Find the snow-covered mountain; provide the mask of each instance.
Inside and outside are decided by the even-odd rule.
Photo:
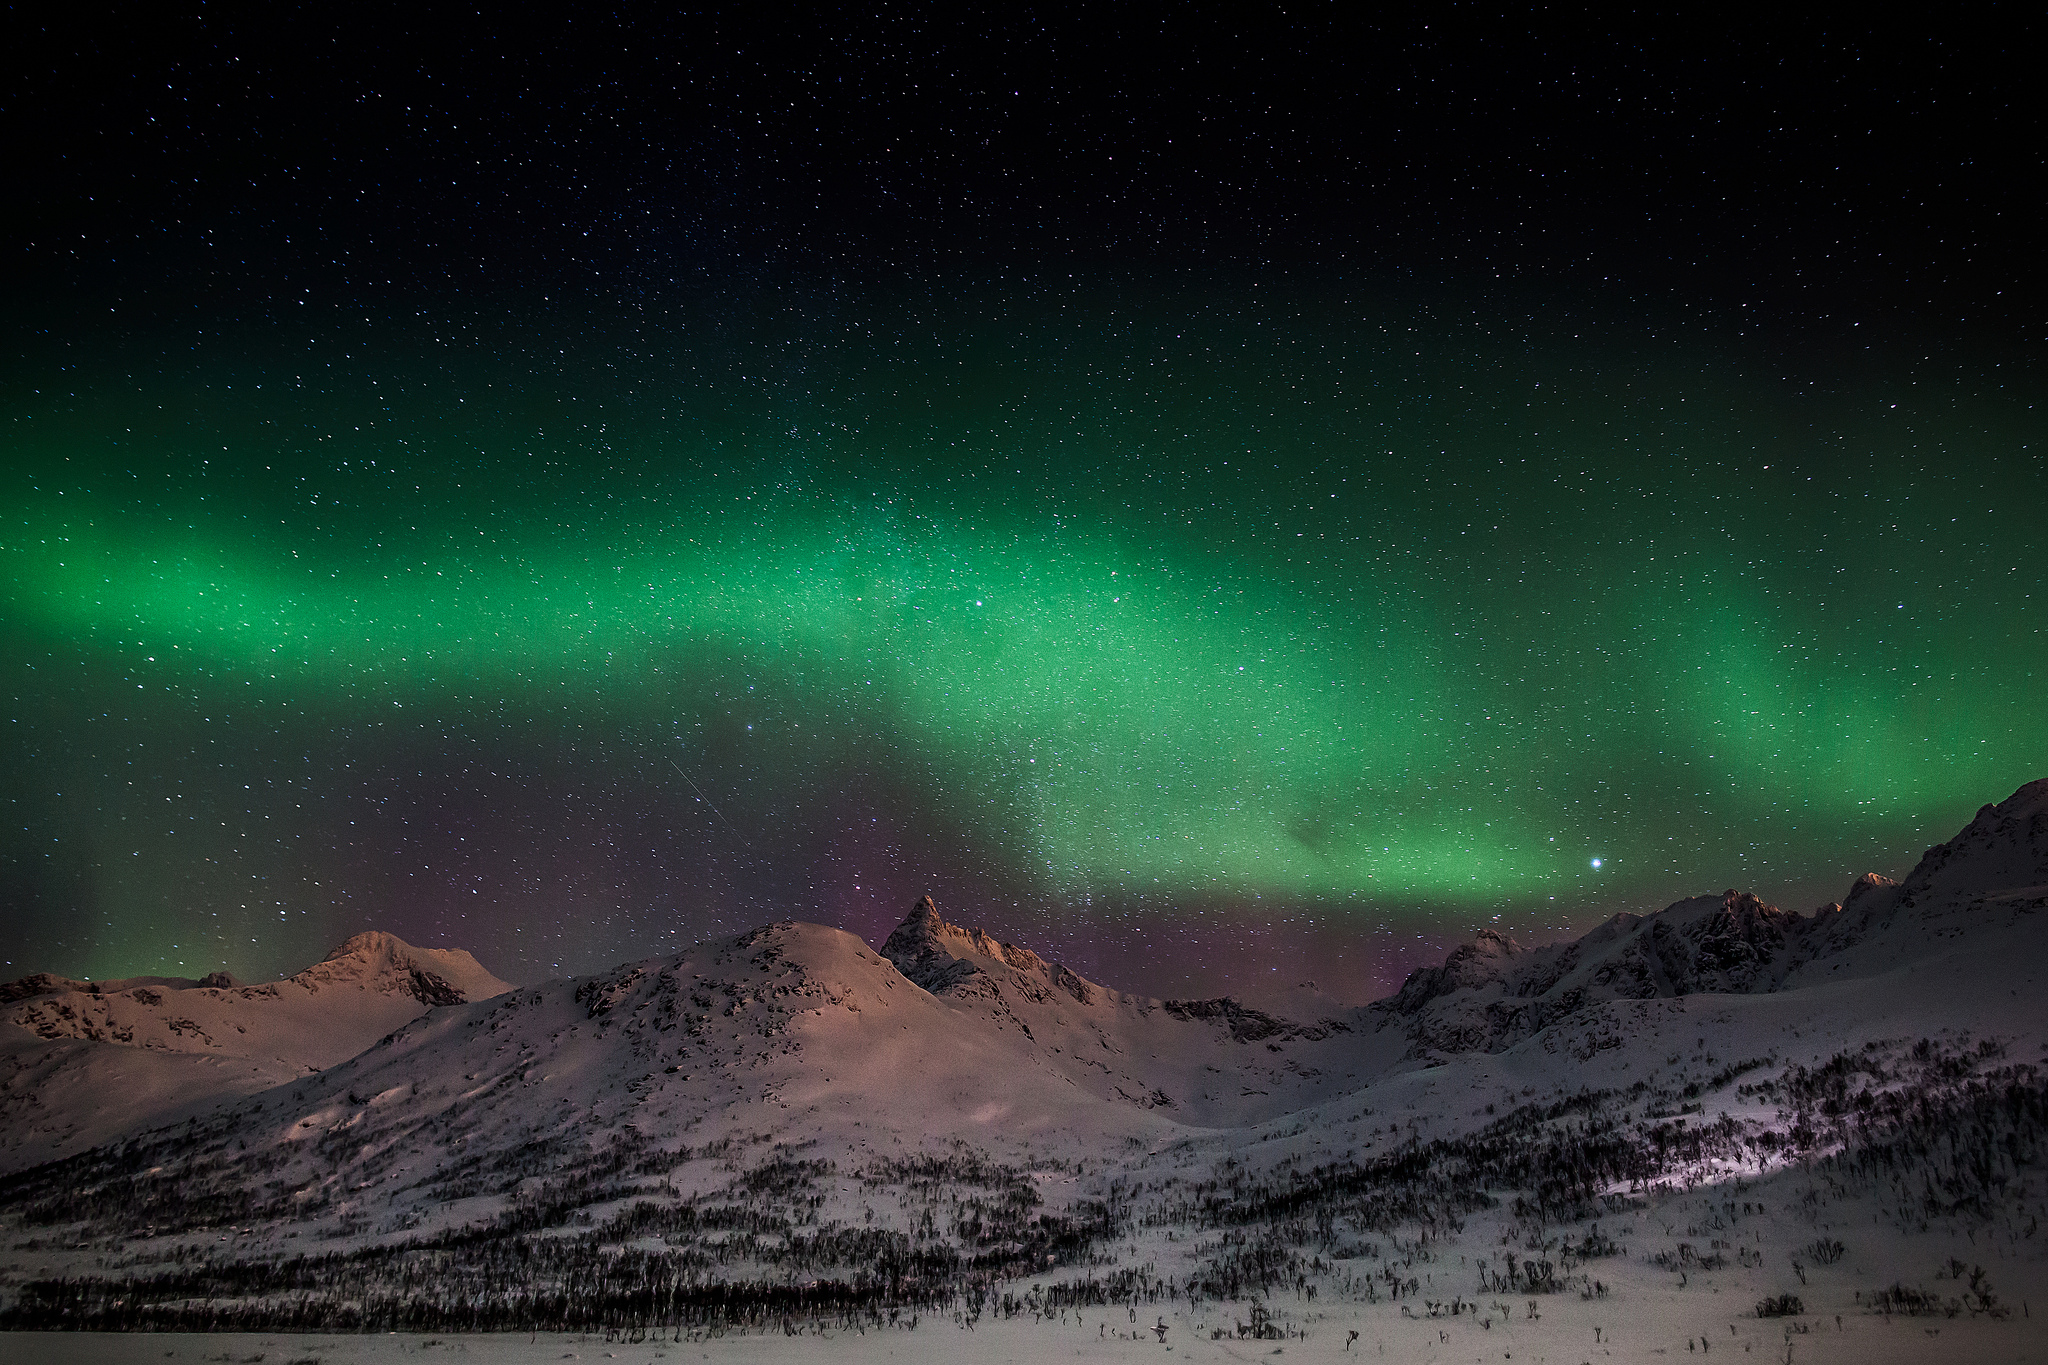
[[[1826,1201],[1857,1201],[1841,1225],[1910,1227],[2033,1205],[2037,1146],[2048,1139],[2048,1085],[2035,1063],[2048,1047],[2048,780],[1987,808],[1901,880],[1859,877],[1840,903],[1799,915],[1733,890],[1611,920],[1575,941],[1528,949],[1486,932],[1371,1006],[1157,1000],[1119,992],[917,904],[879,949],[820,925],[784,921],[688,952],[430,1009],[427,1004],[502,986],[394,941],[364,944],[292,993],[217,984],[24,982],[7,1005],[26,1044],[229,1065],[185,1027],[221,1010],[210,1041],[253,1018],[318,1020],[339,1001],[404,1016],[373,1045],[166,1129],[0,1179],[0,1228],[64,1232],[15,1268],[46,1277],[49,1322],[158,1304],[149,1323],[192,1323],[190,1256],[225,1257],[223,1301],[263,1284],[302,1315],[319,1281],[291,1252],[347,1250],[364,1284],[402,1286],[377,1310],[335,1300],[317,1321],[440,1327],[443,1298],[466,1322],[599,1321],[588,1287],[614,1275],[662,1286],[679,1321],[730,1321],[827,1283],[848,1302],[980,1310],[976,1287],[1054,1273],[1090,1276],[1076,1304],[1182,1286],[1276,1304],[1275,1286],[1388,1284],[1397,1297],[1471,1256],[1490,1292],[1604,1294],[1586,1263],[1617,1252],[1597,1220],[1629,1218],[1649,1274],[1785,1295],[1786,1246],[1765,1267],[1762,1234],[1827,1252]],[[76,1276],[140,1227],[153,1231],[131,1265],[178,1264],[159,1288],[120,1276],[82,1288]],[[1842,1271],[1845,1307],[1906,1254],[1896,1237]],[[1768,1191],[1789,1222],[1749,1225],[1739,1262],[1724,1239]],[[286,1309],[253,1301],[236,1321],[271,1323]],[[92,1040],[120,1028],[163,1048]],[[33,1092],[51,1116],[80,1097]],[[1490,1219],[1453,1254],[1466,1218]],[[2017,1215],[2000,1232],[2020,1256]]]
[[[1393,1060],[1358,1047],[1351,1010],[1304,1020],[1283,1018],[1230,999],[1162,1000],[1116,992],[1018,946],[948,923],[926,896],[891,934],[881,950],[903,976],[949,1007],[959,1026],[1014,1031],[1030,1043],[1028,1054],[1088,1094],[1171,1112],[1176,1121],[1202,1126],[1235,1125],[1261,1119],[1354,1087],[1376,1066]]]
[[[1742,891],[1690,898],[1649,915],[1619,914],[1577,940],[1525,950],[1508,937],[1488,930],[1452,952],[1442,965],[1413,972],[1396,994],[1368,1009],[1374,1030],[1398,1027],[1409,1035],[1412,1056],[1501,1051],[1587,1009],[1609,1001],[1769,993],[1875,976],[1964,947],[1980,953],[2006,952],[2008,938],[2048,903],[2048,779],[2027,784],[2002,804],[1985,806],[1956,838],[1929,849],[1902,883],[1872,873],[1858,877],[1842,900],[1805,915],[1780,909]]]
[[[258,1146],[271,1187],[292,1192],[268,1207],[272,1216],[406,1227],[425,1217],[501,1215],[530,1176],[585,1160],[593,1142],[629,1142],[638,1162],[684,1164],[690,1151],[745,1135],[752,1141],[887,1156],[959,1139],[1016,1161],[1035,1151],[1113,1151],[1158,1145],[1185,1131],[1232,1130],[1357,1088],[1362,1050],[1343,1021],[1290,1022],[1228,1001],[1165,1002],[1111,992],[1017,948],[944,922],[928,898],[895,931],[883,956],[844,931],[791,921],[766,926],[726,941],[586,977],[515,989],[476,1004],[422,1014],[358,1056],[243,1102],[222,1129]]]
[[[0,1171],[65,1155],[158,1123],[171,1121],[349,1059],[389,1032],[433,1008],[489,998],[510,989],[463,950],[416,948],[385,932],[354,935],[317,964],[278,982],[242,986],[222,972],[197,980],[155,977],[90,983],[40,973],[0,987]]]

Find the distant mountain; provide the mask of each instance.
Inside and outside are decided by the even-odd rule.
[[[489,998],[510,989],[465,951],[416,948],[387,933],[371,932],[353,936],[318,963],[280,982],[241,986],[223,972],[196,980],[155,977],[89,983],[43,973],[0,985],[0,1171],[73,1151],[340,1063],[430,1008]]]
[[[688,1151],[742,1132],[794,1146],[892,1157],[955,1136],[1009,1151],[1115,1151],[1167,1141],[1183,1131],[1254,1123],[1357,1088],[1362,1050],[1345,1021],[1293,1022],[1227,1001],[1165,1002],[1109,991],[1026,951],[947,923],[927,897],[877,952],[852,935],[816,924],[777,923],[679,955],[633,963],[589,977],[549,982],[415,1019],[352,1060],[246,1100],[203,1132],[242,1132],[263,1147],[273,1188],[319,1191],[290,1203],[302,1215],[390,1226],[464,1200],[469,1215],[504,1209],[536,1172],[578,1168],[596,1140],[628,1144],[640,1163],[687,1160]]]
[[[1872,873],[1858,877],[1842,900],[1805,915],[1776,908],[1743,891],[1690,898],[1649,915],[1619,914],[1577,940],[1528,949],[1490,930],[1451,952],[1442,965],[1416,970],[1393,996],[1368,1008],[1374,1029],[1400,1028],[1410,1038],[1410,1056],[1501,1051],[1601,1002],[1776,992],[1877,975],[1945,951],[1963,936],[1982,946],[2048,906],[2048,779],[2027,784],[2002,804],[1983,806],[1971,824],[1949,841],[1929,849],[1902,883]]]
[[[0,987],[0,1170],[17,1168],[291,1081],[301,1122],[412,1126],[455,1110],[488,1133],[488,1145],[567,1141],[595,1126],[630,1124],[643,1142],[683,1146],[683,1135],[737,1123],[842,1139],[855,1112],[869,1142],[946,1131],[1154,1143],[1176,1131],[1238,1128],[1325,1103],[1393,1074],[1463,1055],[1506,1054],[1564,1024],[1612,1038],[1633,1002],[1767,996],[1878,976],[1963,951],[1996,953],[2048,903],[2048,780],[1981,811],[1954,839],[1930,849],[1903,882],[1865,874],[1838,903],[1799,915],[1737,890],[1683,900],[1649,915],[1620,914],[1576,940],[1529,949],[1487,930],[1370,1007],[1338,1009],[1304,991],[1312,1017],[1292,1017],[1233,999],[1159,1000],[1117,991],[980,930],[949,923],[929,896],[918,902],[877,951],[838,930],[786,921],[683,954],[513,992],[462,951],[417,949],[387,934],[362,934],[286,981],[247,987],[222,978],[85,983],[38,975]]]

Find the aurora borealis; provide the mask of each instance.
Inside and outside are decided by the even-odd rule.
[[[1302,976],[1361,999],[1454,935],[1496,922],[1530,937],[1734,884],[1801,910],[1838,895],[1857,871],[1888,871],[2048,766],[2037,325],[1874,299],[1849,261],[1815,297],[1706,279],[1688,294],[1638,261],[1486,271],[1488,215],[1460,200],[1464,255],[1414,269],[1412,244],[1372,257],[1303,232],[1274,250],[1254,209],[1233,233],[1130,250],[1117,223],[1075,248],[1080,194],[1053,228],[950,254],[843,204],[827,251],[811,218],[727,192],[631,217],[659,197],[615,164],[572,195],[601,241],[586,249],[487,214],[458,249],[418,225],[395,244],[339,210],[228,194],[104,277],[79,264],[9,314],[3,604],[10,690],[5,956],[14,969],[105,975],[293,970],[365,926],[468,948],[509,980],[586,970],[775,917],[823,920],[878,939],[918,893],[1112,984],[1161,993]],[[88,221],[162,227],[194,202],[162,191]],[[693,164],[744,183],[754,161],[692,143]],[[460,159],[439,140],[407,144],[407,169]],[[448,81],[437,114],[497,88]],[[923,193],[973,189],[926,168]]]

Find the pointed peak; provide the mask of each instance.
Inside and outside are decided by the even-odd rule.
[[[1481,954],[1489,956],[1505,956],[1518,954],[1524,951],[1517,941],[1505,933],[1491,928],[1481,928],[1475,934],[1473,943],[1465,946],[1472,954]]]
[[[882,947],[883,955],[894,960],[906,953],[915,956],[934,950],[940,939],[951,936],[964,936],[964,931],[944,919],[931,896],[927,894],[919,899],[886,939]]]
[[[1773,921],[1786,919],[1788,912],[1761,899],[1752,892],[1731,889],[1723,893],[1720,909],[1722,921],[1746,924],[1758,921]]]
[[[1866,872],[1855,880],[1841,903],[1843,908],[1853,908],[1884,892],[1895,890],[1900,885],[1897,880],[1881,874]]]
[[[921,898],[883,944],[881,952],[907,977],[929,987],[926,978],[941,970],[951,974],[957,962],[960,970],[970,975],[981,968],[973,959],[983,959],[1021,971],[1052,975],[1052,967],[1030,950],[999,941],[979,928],[965,928],[946,921],[930,895]],[[1070,984],[1064,988],[1082,998]]]

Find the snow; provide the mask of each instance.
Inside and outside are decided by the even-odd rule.
[[[878,950],[842,931],[793,921],[583,978],[506,990],[465,955],[433,957],[387,937],[354,941],[291,988],[141,987],[192,1006],[152,1008],[130,991],[36,990],[7,1009],[74,1008],[72,1035],[7,1043],[41,1048],[1,1099],[10,1154],[59,1134],[62,1155],[175,1115],[183,1077],[210,1100],[199,1124],[145,1138],[146,1170],[105,1153],[19,1175],[0,1192],[6,1300],[27,1280],[144,1272],[193,1260],[270,1265],[305,1251],[374,1259],[522,1235],[655,1257],[691,1255],[715,1277],[848,1278],[873,1266],[808,1269],[784,1258],[801,1237],[874,1228],[917,1248],[969,1249],[965,1212],[1023,1200],[1083,1231],[1071,1250],[1025,1259],[1029,1220],[981,1246],[1017,1316],[926,1314],[915,1332],[829,1315],[752,1335],[630,1343],[579,1334],[0,1338],[0,1358],[122,1360],[135,1350],[346,1360],[444,1354],[489,1359],[1129,1359],[1133,1357],[1639,1360],[1693,1350],[1805,1361],[2036,1359],[2030,1299],[2044,1296],[2047,1185],[2024,1125],[1976,1145],[1988,1175],[1915,1147],[1898,1182],[1868,1151],[1930,1115],[1987,1129],[2034,1101],[2048,1044],[2048,781],[1985,810],[1902,879],[1858,878],[1839,905],[1791,914],[1733,889],[1610,921],[1577,941],[1527,951],[1491,933],[1363,1009],[1306,991],[1246,1001],[1161,1001],[1119,992],[945,917],[927,898]],[[1603,1141],[1617,1154],[1596,1188],[1545,1196],[1499,1181]],[[1124,1272],[1179,1289],[1114,1307],[1051,1307],[1035,1293]],[[1218,1288],[1258,1245],[1289,1262],[1258,1299],[1283,1336],[1249,1340],[1254,1291]],[[72,1188],[110,1191],[165,1225],[87,1214],[50,1221]],[[235,1053],[170,1028],[172,1018],[250,1027],[264,1040]],[[1945,1306],[1933,1317],[1885,1316],[1871,1297],[1893,1284]],[[1563,1268],[1535,1294],[1481,1278],[1541,1260]],[[316,1025],[338,1018],[366,1031],[313,1060]],[[471,998],[429,1009],[415,967]],[[1922,1198],[1917,1181],[1954,1175],[1965,1197]],[[1758,1317],[1759,1301],[1800,1297],[1791,1317]],[[1368,1214],[1370,1200],[1400,1197],[1408,1213]],[[117,1023],[158,1045],[100,1039]]]
[[[462,950],[416,948],[389,934],[374,932],[353,936],[321,962],[281,981],[259,985],[231,984],[225,976],[196,981],[165,977],[89,983],[42,974],[0,987],[0,1014],[12,1028],[0,1027],[0,1172],[97,1146],[132,1131],[173,1123],[346,1060],[439,1002],[484,999],[511,989]]]
[[[1790,1360],[1800,1365],[1965,1365],[2048,1360],[2048,1345],[2027,1319],[1926,1319],[1845,1314],[1838,1328],[1832,1314],[1810,1315],[1789,1336],[1785,1324],[1741,1313],[1712,1294],[1646,1291],[1637,1296],[1590,1305],[1574,1301],[1542,1304],[1534,1322],[1519,1302],[1509,1320],[1402,1318],[1398,1312],[1365,1309],[1335,1313],[1318,1321],[1311,1337],[1281,1343],[1209,1339],[1183,1311],[1152,1312],[1136,1327],[1119,1311],[1088,1314],[1080,1323],[1021,1319],[981,1323],[971,1333],[946,1320],[904,1329],[730,1335],[710,1340],[622,1342],[596,1334],[390,1334],[360,1335],[27,1333],[0,1336],[0,1359],[67,1365],[157,1365],[173,1361],[381,1362],[477,1362],[481,1365],[556,1365],[563,1361],[620,1361],[637,1365],[713,1361],[726,1365],[862,1365],[943,1360],[968,1365],[1024,1365],[1028,1362],[1131,1365],[1133,1361],[1282,1365],[1290,1359],[1388,1361],[1426,1365],[1514,1361],[1547,1362],[1713,1360],[1760,1362]],[[1143,1328],[1162,1315],[1170,1325],[1165,1343]],[[1702,1339],[1710,1345],[1703,1358],[1686,1349]]]

